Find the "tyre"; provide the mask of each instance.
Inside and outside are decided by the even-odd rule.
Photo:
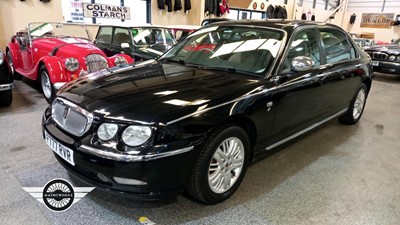
[[[352,125],[357,123],[360,119],[363,113],[365,106],[368,93],[368,91],[367,86],[363,83],[362,83],[359,88],[352,100],[346,113],[339,117],[339,121],[344,124]]]
[[[199,156],[196,161],[192,169],[187,190],[190,195],[201,202],[207,204],[215,204],[225,200],[235,193],[244,178],[250,159],[250,146],[248,137],[245,131],[241,128],[237,126],[228,126],[220,128],[214,132],[207,138],[205,142],[200,148]]]
[[[8,90],[4,91],[0,91],[0,105],[3,106],[7,106],[11,105],[13,99],[12,90]]]
[[[6,52],[8,64],[9,70],[11,74],[15,80],[20,80],[22,79],[22,75],[21,75],[15,71],[15,70],[11,54],[9,50],[7,50],[7,54]]]
[[[52,84],[46,68],[45,65],[42,65],[39,72],[40,76],[40,82],[43,93],[46,100],[50,105],[53,101],[55,97],[56,93]]]

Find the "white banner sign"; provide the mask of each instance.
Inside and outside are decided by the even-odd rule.
[[[85,17],[98,18],[119,19],[123,19],[130,20],[130,11],[129,7],[121,6],[116,6],[104,4],[97,4],[83,3],[83,12]]]
[[[70,0],[70,5],[71,21],[74,22],[83,22],[84,20],[83,12],[82,7],[82,0]]]

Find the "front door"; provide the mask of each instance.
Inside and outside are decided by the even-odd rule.
[[[287,51],[283,60],[283,65],[277,77],[277,82],[273,96],[273,103],[275,106],[275,110],[271,134],[269,140],[269,148],[273,148],[283,142],[284,140],[297,135],[307,128],[317,123],[320,116],[323,105],[324,97],[324,87],[322,84],[326,71],[326,66],[321,64],[321,59],[320,42],[315,30],[310,28],[301,30],[295,34],[291,42],[290,47]],[[314,63],[314,68],[308,71],[298,72],[293,71],[291,64],[292,59],[298,56],[303,56],[310,57]]]

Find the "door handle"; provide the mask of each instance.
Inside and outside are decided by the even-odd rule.
[[[272,106],[273,106],[273,102],[271,101],[266,104],[267,109],[268,113],[270,111]]]

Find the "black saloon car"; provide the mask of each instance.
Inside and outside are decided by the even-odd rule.
[[[47,108],[43,117],[43,136],[48,145],[52,148],[57,159],[68,171],[92,185],[117,193],[149,199],[155,199],[175,195],[185,190],[202,203],[214,204],[225,200],[236,191],[243,179],[250,162],[267,154],[273,149],[336,117],[344,124],[355,124],[361,118],[371,84],[371,75],[370,59],[340,27],[323,23],[280,20],[243,20],[214,23],[199,30],[180,42],[159,58],[120,68],[114,68],[88,75],[64,86],[52,105]]]
[[[395,44],[391,45],[381,45],[373,46],[369,48],[365,49],[365,51],[369,54],[372,59],[373,70],[374,72],[378,72],[394,74],[399,74],[400,76],[400,45],[398,44]]]
[[[95,41],[95,45],[105,52],[105,54],[109,57],[122,52],[129,55],[137,61],[153,59],[161,55],[176,43],[172,30],[162,27],[147,25],[149,26],[139,26],[131,27],[121,26],[101,25],[98,30]]]
[[[11,105],[13,98],[12,93],[12,89],[14,86],[14,82],[13,78],[12,73],[9,72],[9,67],[5,53],[1,50],[0,51],[0,105],[3,106],[7,106]]]

